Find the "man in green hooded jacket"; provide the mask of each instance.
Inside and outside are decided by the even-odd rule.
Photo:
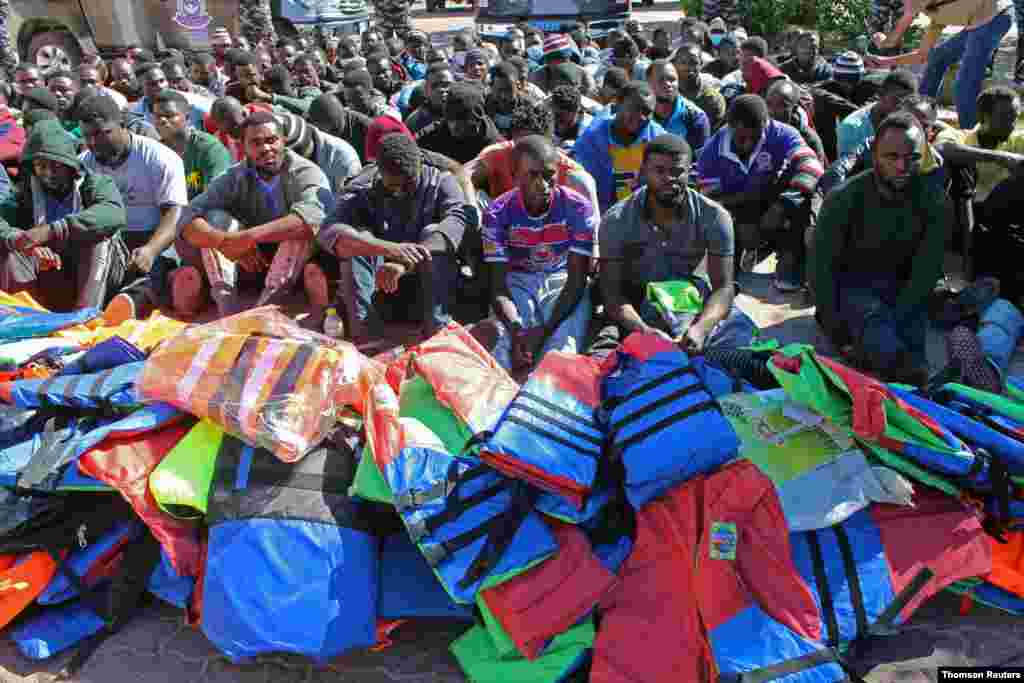
[[[127,270],[128,252],[120,233],[126,223],[126,213],[120,194],[112,178],[88,171],[80,165],[75,144],[57,120],[45,120],[34,126],[23,154],[24,167],[30,171],[19,192],[0,204],[0,290],[8,292],[28,291],[44,305],[54,310],[66,310],[84,307],[102,307],[122,284]]]

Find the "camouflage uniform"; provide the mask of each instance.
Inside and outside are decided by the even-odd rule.
[[[0,67],[6,72],[6,76],[9,81],[13,79],[14,70],[19,62],[18,54],[16,49],[12,44],[9,27],[10,7],[9,0],[0,0]]]
[[[703,0],[702,18],[706,23],[717,17],[721,17],[725,21],[728,31],[740,26],[750,30],[750,0]]]
[[[254,47],[264,39],[269,40],[271,45],[276,44],[277,38],[271,18],[272,16],[269,0],[240,0],[239,7],[240,32]]]

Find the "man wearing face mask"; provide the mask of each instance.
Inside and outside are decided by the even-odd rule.
[[[479,86],[472,83],[463,81],[452,85],[445,104],[444,119],[436,122],[421,130],[417,137],[418,144],[424,148],[446,156],[460,163],[464,164],[475,158],[484,148],[502,139],[501,135],[490,118],[486,115],[483,92]]]
[[[278,119],[268,112],[255,112],[244,121],[240,134],[247,158],[211,182],[206,191],[191,201],[182,220],[183,226],[176,247],[184,265],[171,275],[172,301],[176,313],[195,316],[205,305],[207,287],[222,317],[240,311],[240,290],[259,289],[258,305],[280,303],[301,280],[314,313],[310,317],[320,323],[328,303],[326,274],[313,258],[316,237],[327,209],[334,201],[326,175],[314,164],[286,149],[284,132]]]
[[[35,124],[24,151],[23,160],[30,174],[17,195],[4,202],[0,215],[0,289],[9,293],[28,290],[51,310],[66,311],[89,307],[102,308],[121,285],[128,268],[128,252],[121,235],[126,219],[121,195],[112,179],[84,168],[78,159],[76,146],[56,119]]]
[[[653,118],[656,101],[647,84],[640,81],[634,81],[623,87],[622,100],[613,118],[598,118],[578,139],[573,149],[573,156],[594,179],[597,185],[598,197],[602,214],[614,204],[630,196],[636,187],[645,147],[648,142],[666,131]]]
[[[557,183],[559,155],[546,137],[531,135],[516,140],[512,155],[516,170],[516,188],[493,201],[484,217],[483,242],[484,262],[489,265],[494,311],[500,324],[494,354],[498,362],[508,370],[532,366],[549,350],[580,352],[592,309],[586,286],[597,226],[594,208],[586,197]]]
[[[346,187],[318,237],[319,247],[340,260],[339,307],[346,315],[347,339],[360,342],[378,333],[379,322],[404,320],[421,323],[426,338],[449,321],[457,274],[455,257],[467,226],[465,197],[454,176],[423,163],[421,151],[413,140],[399,133],[386,135],[380,142],[376,165],[369,166]]]
[[[738,348],[749,343],[756,329],[752,321],[734,305],[735,292],[733,263],[735,248],[732,219],[723,206],[686,186],[692,163],[692,153],[685,139],[666,133],[655,138],[646,145],[642,170],[644,186],[606,213],[600,228],[598,242],[601,265],[600,281],[608,324],[601,328],[591,348],[592,352],[608,353],[631,332],[657,333],[669,337],[688,352],[699,352],[709,348]],[[649,283],[693,282],[702,296],[703,308],[686,319],[666,320],[647,297]],[[708,281],[696,273],[701,261],[705,261]]]
[[[679,78],[679,91],[682,96],[693,102],[708,116],[711,132],[717,131],[724,121],[727,108],[725,100],[719,89],[719,81],[709,74],[702,72],[703,60],[701,46],[694,44],[685,44],[676,51],[672,61]]]
[[[874,142],[873,169],[863,172],[832,192],[826,199],[819,216],[813,252],[813,277],[817,319],[834,344],[856,359],[858,364],[882,379],[921,386],[929,379],[925,348],[929,296],[943,272],[944,249],[950,218],[940,191],[920,179],[920,165],[926,141],[919,122],[908,112],[895,112],[880,122]]]
[[[779,64],[779,68],[796,83],[821,83],[832,78],[832,67],[820,55],[820,40],[816,34],[808,31],[800,34],[795,41],[793,57]]]

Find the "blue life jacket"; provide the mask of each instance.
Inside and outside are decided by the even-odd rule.
[[[115,336],[96,345],[67,363],[57,375],[63,376],[72,375],[84,375],[96,373],[130,363],[145,361],[146,357],[145,353],[129,342],[120,337]]]
[[[145,363],[140,361],[118,365],[96,373],[84,374],[60,375],[44,379],[23,380],[0,384],[0,399],[9,404],[25,408],[43,408],[64,407],[91,411],[101,410],[115,413],[134,408],[142,403],[135,386]]]
[[[381,552],[378,617],[382,619],[424,618],[429,617],[446,618],[473,619],[473,612],[469,607],[456,604],[447,593],[415,544],[411,542],[407,533],[402,530],[383,539]]]
[[[481,459],[507,476],[524,480],[549,493],[563,496],[579,511],[583,504],[593,485],[604,449],[605,433],[595,414],[600,402],[601,369],[595,361],[570,353],[548,352],[504,412],[481,450]]]
[[[284,463],[267,450],[254,448],[226,435],[219,451],[206,517],[209,527],[206,569],[203,581],[203,609],[200,627],[209,640],[233,661],[269,652],[293,652],[325,661],[352,649],[372,646],[376,641],[379,548],[366,507],[346,494],[356,471],[353,453],[344,448],[318,447],[296,463]],[[239,568],[244,568],[244,580],[240,580]]]
[[[95,542],[82,549],[76,549],[65,561],[65,571],[58,572],[38,597],[37,602],[43,605],[48,605],[66,602],[79,596],[79,586],[70,578],[69,573],[77,577],[84,585],[88,586],[100,581],[90,583],[86,579],[89,572],[100,563],[107,562],[131,540],[137,539],[144,532],[141,523],[135,520],[126,520],[119,523]]]
[[[18,306],[0,306],[0,340],[9,341],[50,336],[54,332],[88,322],[100,316],[100,310],[96,308],[85,308],[67,313],[56,313]]]
[[[418,446],[404,448],[393,462],[386,465],[384,475],[394,495],[395,505],[413,542],[417,545],[451,597],[462,604],[472,604],[484,579],[491,575],[502,575],[524,570],[557,550],[557,543],[547,526],[533,509],[538,491],[522,482],[505,477],[471,456],[458,457],[433,448]]]
[[[603,407],[608,425],[611,461],[623,464],[627,498],[637,508],[676,485],[697,475],[710,472],[737,455],[740,444],[739,438],[700,378],[695,366],[682,350],[656,350],[644,359],[630,354],[628,343],[619,353],[618,366],[603,380]],[[644,340],[634,340],[634,347],[643,344]]]

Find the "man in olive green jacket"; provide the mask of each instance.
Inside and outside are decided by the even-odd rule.
[[[30,171],[19,192],[0,204],[0,290],[8,292],[29,291],[44,305],[55,310],[103,306],[124,281],[129,254],[120,233],[126,224],[126,213],[120,193],[111,178],[88,171],[80,165],[75,144],[57,120],[45,120],[34,126],[23,155],[24,167]]]

